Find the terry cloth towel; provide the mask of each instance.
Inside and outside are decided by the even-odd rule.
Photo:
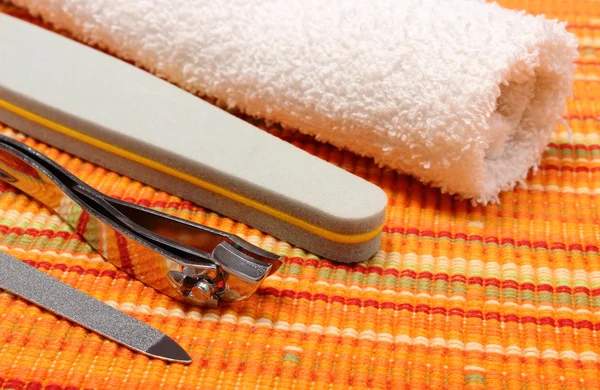
[[[577,43],[562,23],[505,9],[498,5],[472,0],[412,0],[346,1],[290,0],[252,2],[244,0],[210,1],[170,0],[125,1],[105,0],[13,0],[21,6],[88,43],[95,44],[192,92],[215,99],[222,105],[296,129],[334,145],[374,159],[377,163],[408,173],[447,192],[483,202],[495,200],[500,191],[510,189],[525,178],[530,168],[536,166],[563,112],[566,97],[570,94]]]

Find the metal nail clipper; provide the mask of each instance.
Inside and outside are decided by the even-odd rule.
[[[6,136],[0,134],[0,179],[10,184],[44,204],[56,212],[108,261],[149,286],[176,299],[201,306],[213,306],[220,302],[233,302],[243,300],[254,293],[266,277],[275,272],[282,263],[280,256],[261,249],[234,235],[107,196],[87,185],[63,168],[32,148]]]

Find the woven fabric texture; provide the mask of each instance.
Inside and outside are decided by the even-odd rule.
[[[285,264],[253,297],[242,303],[208,310],[182,305],[131,278],[105,261],[52,212],[8,185],[0,183],[0,249],[73,286],[165,332],[179,342],[193,357],[192,365],[170,364],[134,353],[9,294],[0,292],[0,388],[9,389],[346,389],[458,388],[531,389],[600,389],[600,260],[599,256],[600,180],[600,3],[591,0],[553,1],[503,0],[503,5],[566,20],[581,42],[573,99],[569,100],[565,118],[574,135],[571,143],[566,126],[559,125],[538,172],[530,174],[525,186],[501,195],[501,203],[482,207],[447,196],[411,178],[376,166],[373,162],[292,132],[255,123],[271,132],[382,187],[390,197],[381,250],[370,260],[353,266],[338,264],[319,258],[247,226],[74,157],[4,127],[0,130],[33,146],[99,190],[110,195],[234,233],[262,247],[286,256]],[[25,12],[2,5],[0,11],[27,18]]]

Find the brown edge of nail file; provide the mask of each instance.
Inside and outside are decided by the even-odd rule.
[[[50,31],[0,13],[0,121],[16,129],[70,153],[233,218],[314,253],[336,261],[351,262],[366,260],[379,249],[387,201],[387,195],[378,187],[253,126],[185,91],[128,63]]]

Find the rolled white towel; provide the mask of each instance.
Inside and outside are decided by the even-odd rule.
[[[510,189],[538,162],[563,111],[566,97],[570,94],[577,48],[576,38],[567,32],[563,23],[510,10],[478,0],[380,0],[370,1],[276,0],[264,1],[230,0],[195,1],[189,0],[12,0],[90,44],[96,44],[192,92],[215,98],[226,106],[297,129],[332,144],[375,159],[378,163],[413,175],[447,192],[484,202],[496,199],[500,191]]]

